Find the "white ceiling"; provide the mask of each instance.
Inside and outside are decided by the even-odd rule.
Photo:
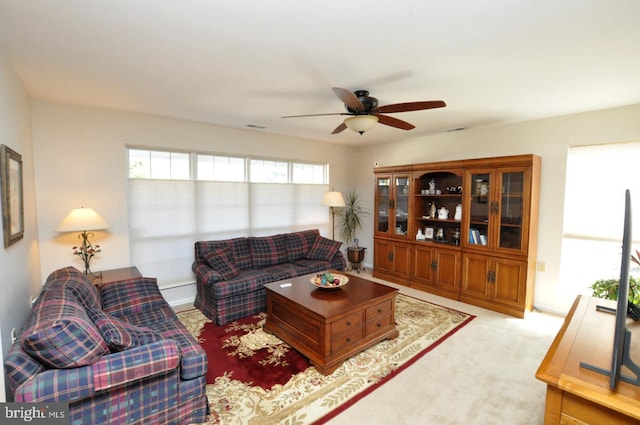
[[[390,141],[443,132],[447,129],[519,121],[640,103],[640,0],[389,0],[385,1],[307,0],[0,0],[0,45],[31,96],[35,98],[148,113],[245,129],[249,124],[266,127],[259,131],[357,145]],[[330,134],[343,117],[335,116],[282,119],[283,115],[343,112],[343,106],[330,87],[369,90],[382,104],[427,100],[446,100],[447,108],[390,115],[415,124],[415,130],[406,131],[380,125],[363,136],[347,130],[338,135]]]

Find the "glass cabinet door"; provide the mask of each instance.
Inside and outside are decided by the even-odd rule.
[[[498,174],[501,184],[499,211],[498,249],[522,250],[523,238],[523,227],[524,201],[525,173],[522,171],[504,172]]]
[[[466,190],[470,194],[469,215],[469,232],[466,236],[468,245],[487,246],[490,242],[490,222],[492,219],[491,215],[493,211],[493,207],[490,195],[492,183],[492,175],[490,171],[485,172],[481,170],[472,173],[469,180],[470,187]]]
[[[390,202],[391,198],[391,176],[385,176],[376,178],[376,208],[377,220],[376,218],[377,225],[376,232],[387,233],[389,232],[389,217],[391,206]]]
[[[395,227],[394,234],[407,236],[408,230],[410,190],[410,176],[397,176],[394,178],[395,182],[395,209],[394,213],[395,219]]]

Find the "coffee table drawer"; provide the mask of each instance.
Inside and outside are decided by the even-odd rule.
[[[331,325],[331,334],[335,335],[361,325],[363,321],[363,316],[361,311],[341,319],[334,321]]]
[[[387,329],[391,325],[393,325],[391,318],[391,314],[381,316],[370,322],[367,322],[366,326],[366,330],[365,334],[367,337],[379,331]]]
[[[346,332],[339,335],[335,335],[332,340],[331,353],[337,353],[347,348],[355,345],[359,343],[364,337],[363,333],[364,327],[360,326],[357,328]]]
[[[366,314],[365,316],[367,321],[375,320],[377,317],[391,313],[393,308],[393,301],[389,300],[386,301],[372,307],[366,309]]]

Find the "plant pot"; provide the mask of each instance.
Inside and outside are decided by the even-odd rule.
[[[359,271],[365,269],[361,266],[361,262],[364,260],[366,248],[362,247],[347,247],[347,258],[350,264],[350,270],[356,270],[359,274]]]

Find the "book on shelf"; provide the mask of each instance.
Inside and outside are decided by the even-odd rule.
[[[470,243],[473,244],[481,244],[481,240],[480,238],[481,236],[478,230],[474,228],[471,228],[470,231]]]
[[[479,236],[480,244],[486,246],[487,244],[487,236],[483,234],[480,234]]]

